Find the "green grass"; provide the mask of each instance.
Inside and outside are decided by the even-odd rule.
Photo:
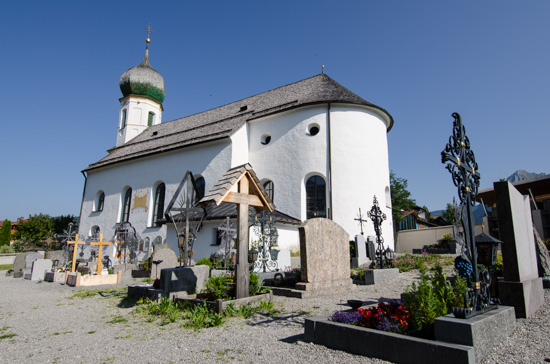
[[[127,319],[121,315],[115,315],[111,321],[109,321],[107,322],[113,324],[117,323],[120,323],[127,322]]]
[[[18,336],[16,334],[12,333],[7,333],[9,334],[0,335],[0,340],[1,340],[14,337],[14,336]]]
[[[119,288],[100,289],[90,290],[82,290],[76,291],[76,293],[69,297],[69,299],[78,298],[85,298],[92,297],[98,295],[105,297],[119,297],[127,292],[127,287],[123,287]]]
[[[12,269],[13,265],[11,264],[3,264],[5,265],[0,265],[0,270],[8,270]]]

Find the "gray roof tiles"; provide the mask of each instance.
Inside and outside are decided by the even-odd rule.
[[[149,127],[143,132],[122,146],[112,149],[108,155],[97,162],[90,165],[83,171],[87,171],[113,164],[177,149],[229,137],[238,130],[249,120],[307,105],[332,102],[362,105],[376,109],[387,115],[390,121],[388,132],[394,124],[391,116],[386,110],[366,101],[324,74],[320,74],[297,82],[206,111]]]

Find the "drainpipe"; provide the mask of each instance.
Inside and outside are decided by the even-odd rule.
[[[83,171],[81,171],[85,179],[85,182],[82,197],[80,212],[79,219],[79,226],[78,231],[80,234],[80,223],[82,216],[82,211],[85,194],[87,183],[87,176],[85,172]]]
[[[329,214],[328,218],[332,220],[333,218],[333,209],[332,186],[332,165],[331,142],[331,119],[330,115],[331,105],[329,102],[327,105],[327,118],[328,126],[327,130],[328,142],[328,156],[329,188],[329,206],[330,204]]]

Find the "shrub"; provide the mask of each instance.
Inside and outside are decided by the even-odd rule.
[[[209,269],[212,270],[213,268],[213,264],[210,258],[205,257],[198,260],[195,265],[205,265],[209,266]]]
[[[260,282],[259,277],[256,273],[250,271],[249,276],[249,292],[250,296],[253,296],[263,291],[262,287],[264,282]]]
[[[230,287],[227,285],[228,281],[226,275],[221,275],[219,276],[213,276],[208,279],[205,289],[201,292],[203,299],[209,300],[224,299],[229,299]]]
[[[15,252],[15,248],[9,245],[1,245],[0,248],[0,254],[16,253]]]
[[[353,280],[364,281],[365,279],[365,270],[360,268],[358,269],[353,269],[351,270],[350,275]]]

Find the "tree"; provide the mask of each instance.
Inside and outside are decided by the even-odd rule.
[[[407,189],[408,183],[407,179],[396,177],[392,170],[390,173],[390,184],[392,207],[392,211],[394,226],[396,226],[397,222],[401,220],[402,216],[402,211],[406,210],[410,210],[414,208],[416,201],[410,197],[411,193]]]
[[[11,222],[6,219],[2,224],[1,228],[0,229],[0,246],[6,245],[10,246],[11,236]]]
[[[63,231],[67,229],[67,228],[70,222],[74,224],[73,230],[74,232],[78,223],[78,218],[75,216],[70,214],[65,216],[64,215],[58,216],[60,217],[55,217],[52,219],[54,232],[56,234],[63,234]]]
[[[447,225],[453,225],[456,220],[455,208],[454,207],[451,203],[447,203],[447,205],[446,210],[442,212],[442,216],[445,221]]]
[[[15,239],[21,240],[28,244],[36,246],[42,246],[46,244],[48,239],[52,238],[54,231],[53,220],[48,215],[42,214],[37,214],[39,215],[29,216],[29,220],[22,222],[16,226],[16,231],[14,235]]]

